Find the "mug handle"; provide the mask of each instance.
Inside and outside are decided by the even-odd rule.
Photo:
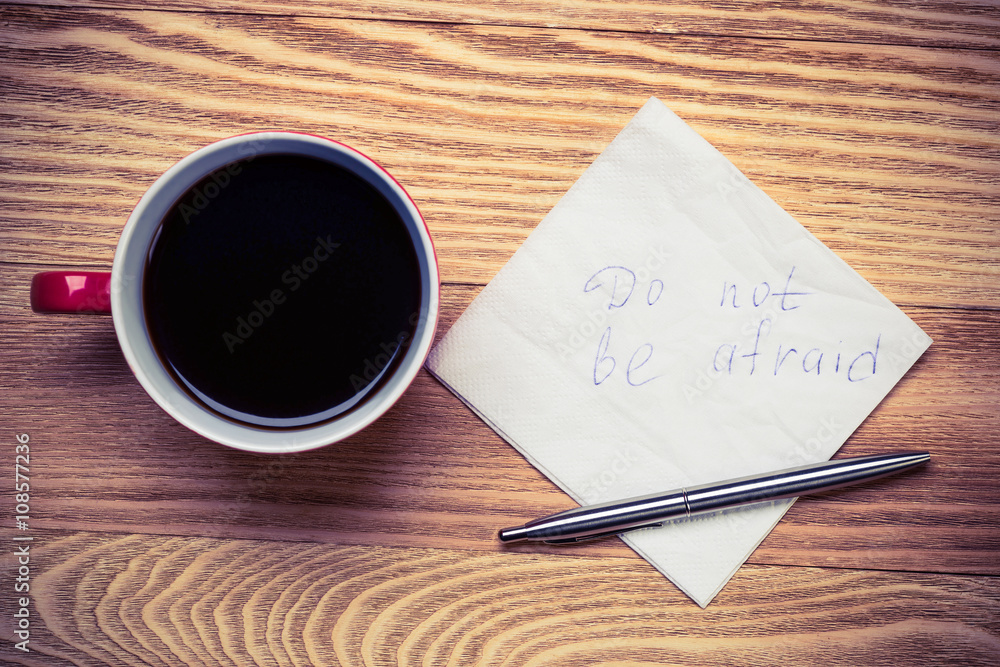
[[[40,313],[78,313],[111,314],[110,290],[111,272],[77,271],[47,271],[34,275],[31,283],[30,300],[32,311]]]

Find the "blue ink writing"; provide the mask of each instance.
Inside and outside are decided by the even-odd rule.
[[[659,299],[663,292],[664,284],[662,280],[657,279],[653,279],[650,283],[647,293],[647,305],[653,306]]]
[[[629,359],[625,372],[625,380],[630,386],[637,387],[644,385],[658,378],[651,369],[643,369],[652,358],[654,349],[652,344],[644,343],[635,350]],[[602,385],[614,372],[618,363],[609,351],[611,345],[612,329],[609,325],[604,331],[597,347],[593,370],[593,381],[595,386]]]
[[[749,304],[758,309],[770,298],[778,300],[781,311],[789,311],[799,309],[802,304],[789,297],[804,297],[813,293],[809,292],[792,290],[792,282],[796,267],[793,266],[787,276],[783,290],[773,292],[769,283],[765,281],[758,284],[750,292]],[[734,282],[724,281],[722,297],[719,303],[720,307],[726,307],[728,302],[729,307],[736,309],[742,307],[746,297],[741,298],[739,286]]]
[[[810,341],[792,340],[777,325],[787,317],[802,317],[783,314],[808,311],[814,293],[804,288],[796,278],[796,267],[792,266],[786,275],[774,282],[762,281],[752,286],[724,280],[719,307],[728,310],[741,310],[752,318],[741,330],[740,338],[724,341],[716,347],[710,368],[721,376],[792,377],[796,376],[839,377],[853,384],[876,376],[882,333],[875,334],[865,343],[839,341],[835,348],[817,346]],[[614,312],[627,308],[627,320],[644,311],[661,314],[660,308],[669,308],[670,293],[664,280],[649,277],[645,272],[636,273],[624,265],[609,265],[598,270],[585,281],[582,292],[600,298],[599,322],[595,322],[602,333],[594,349],[592,379],[595,387],[606,383],[642,387],[664,376],[662,357],[657,357],[654,342],[640,340],[628,343],[629,332],[619,336],[620,321],[614,320]]]
[[[603,287],[610,287],[610,297],[607,308],[610,310],[623,307],[631,296],[636,284],[636,274],[626,267],[618,266],[610,266],[602,269],[593,275],[586,283],[583,292],[588,293]]]
[[[750,358],[751,362],[750,375],[752,375],[756,367],[756,357],[760,354],[759,349],[763,330],[765,324],[770,328],[771,322],[769,318],[764,318],[758,325],[753,349],[752,353],[740,355],[744,358]]]
[[[804,306],[808,297],[814,294],[796,284],[794,265],[783,280],[783,287],[775,287],[773,282],[763,281],[749,288],[736,282],[724,281],[719,307],[726,309],[738,309],[746,307],[754,314],[754,326],[745,325],[741,332],[746,338],[742,341],[727,341],[717,346],[712,360],[713,371],[727,376],[759,374],[762,369],[758,362],[770,363],[770,377],[800,374],[817,376],[839,376],[854,384],[876,375],[881,334],[876,334],[873,347],[844,351],[842,340],[834,351],[808,345],[802,345],[803,341],[790,341],[779,338],[775,324],[784,318],[783,314],[798,310]],[[825,358],[832,358],[832,363],[823,364]],[[761,307],[771,304],[767,310]]]
[[[875,346],[873,351],[865,351],[853,360],[848,368],[847,373],[848,380],[852,382],[860,381],[868,378],[876,374],[877,358],[881,337],[880,334],[876,341]],[[870,357],[871,363],[871,374],[864,374],[867,369],[859,368],[857,375],[855,375],[854,370],[856,364],[861,361],[863,357]]]
[[[607,327],[604,332],[598,345],[597,356],[595,360],[593,377],[595,385],[599,385],[605,381],[615,369],[616,363],[614,359],[607,355],[607,350],[610,343],[611,331],[611,327]]]
[[[583,293],[598,293],[607,300],[606,310],[610,311],[624,308],[636,290],[637,284],[637,274],[627,267],[616,265],[601,268],[584,283]],[[633,350],[625,367],[624,379],[627,384],[633,387],[640,387],[660,377],[651,363],[654,351],[653,344],[643,343]],[[612,326],[606,326],[597,345],[593,368],[593,383],[597,387],[608,380],[615,372],[617,363],[612,351]],[[633,307],[652,307],[658,303],[663,295],[665,288],[664,282],[657,277],[649,281],[645,291],[645,306],[640,296]]]
[[[849,363],[841,364],[842,352],[836,351],[836,360],[831,373],[829,365],[824,367],[823,362],[827,352],[818,347],[813,347],[803,354],[799,348],[782,343],[771,349],[762,349],[760,330],[751,352],[736,354],[741,349],[739,343],[729,342],[721,344],[716,348],[712,366],[715,372],[731,376],[741,374],[749,376],[755,374],[757,357],[773,359],[772,376],[795,374],[796,373],[822,375],[841,375],[853,384],[873,377],[877,371],[877,365],[881,342],[881,333],[876,336],[873,347],[869,349],[861,348],[854,356]],[[749,362],[742,361],[747,358]]]
[[[655,379],[659,376],[648,377],[644,379],[639,379],[640,373],[636,373],[636,377],[633,377],[633,372],[639,371],[650,359],[653,353],[653,345],[646,343],[638,348],[633,354],[629,361],[628,367],[626,373],[626,379],[629,384],[636,387],[641,386]]]

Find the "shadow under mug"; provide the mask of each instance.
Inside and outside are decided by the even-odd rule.
[[[210,440],[238,449],[264,453],[290,453],[318,448],[341,440],[363,429],[385,413],[411,384],[425,360],[433,340],[437,322],[440,292],[438,268],[432,240],[418,208],[400,184],[374,161],[344,144],[313,135],[285,132],[258,132],[223,139],[188,155],[162,175],[141,198],[126,223],[116,249],[111,272],[75,271],[48,271],[33,276],[30,299],[33,311],[47,313],[110,313],[124,357],[141,385],[157,404],[180,423]],[[229,165],[267,155],[315,158],[346,170],[369,184],[391,205],[405,226],[416,257],[420,281],[418,318],[410,317],[413,328],[405,354],[365,400],[348,412],[317,423],[279,429],[262,427],[228,418],[210,409],[177,382],[157,352],[144,313],[144,280],[149,254],[163,222],[175,205],[201,180]]]

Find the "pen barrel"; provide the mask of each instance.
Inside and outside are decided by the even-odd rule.
[[[926,451],[845,459],[801,466],[768,474],[746,477],[681,489],[665,494],[657,494],[573,509],[519,526],[500,530],[500,541],[539,540],[555,544],[571,543],[620,533],[639,528],[655,526],[677,518],[744,505],[827,491],[897,473],[929,461],[930,456]]]
[[[690,513],[709,512],[742,505],[797,497],[802,495],[820,493],[875,479],[896,473],[926,462],[930,454],[919,452],[914,453],[883,455],[845,459],[809,465],[777,472],[771,475],[745,477],[724,482],[690,487],[685,490]]]
[[[561,513],[530,522],[521,527],[505,529],[500,533],[501,541],[514,541],[523,539],[550,541],[570,533],[575,541],[611,534],[642,527],[656,525],[672,518],[687,516],[688,512],[683,489],[670,494],[635,498],[630,500],[572,509]]]

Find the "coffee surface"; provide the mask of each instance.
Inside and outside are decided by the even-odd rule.
[[[155,349],[180,384],[206,406],[234,420],[276,428],[301,426],[327,420],[358,407],[397,365],[409,345],[418,319],[421,294],[419,265],[409,231],[391,204],[370,184],[342,167],[318,159],[289,155],[264,155],[231,164],[201,180],[175,204],[164,220],[149,253],[143,287],[144,313]]]

